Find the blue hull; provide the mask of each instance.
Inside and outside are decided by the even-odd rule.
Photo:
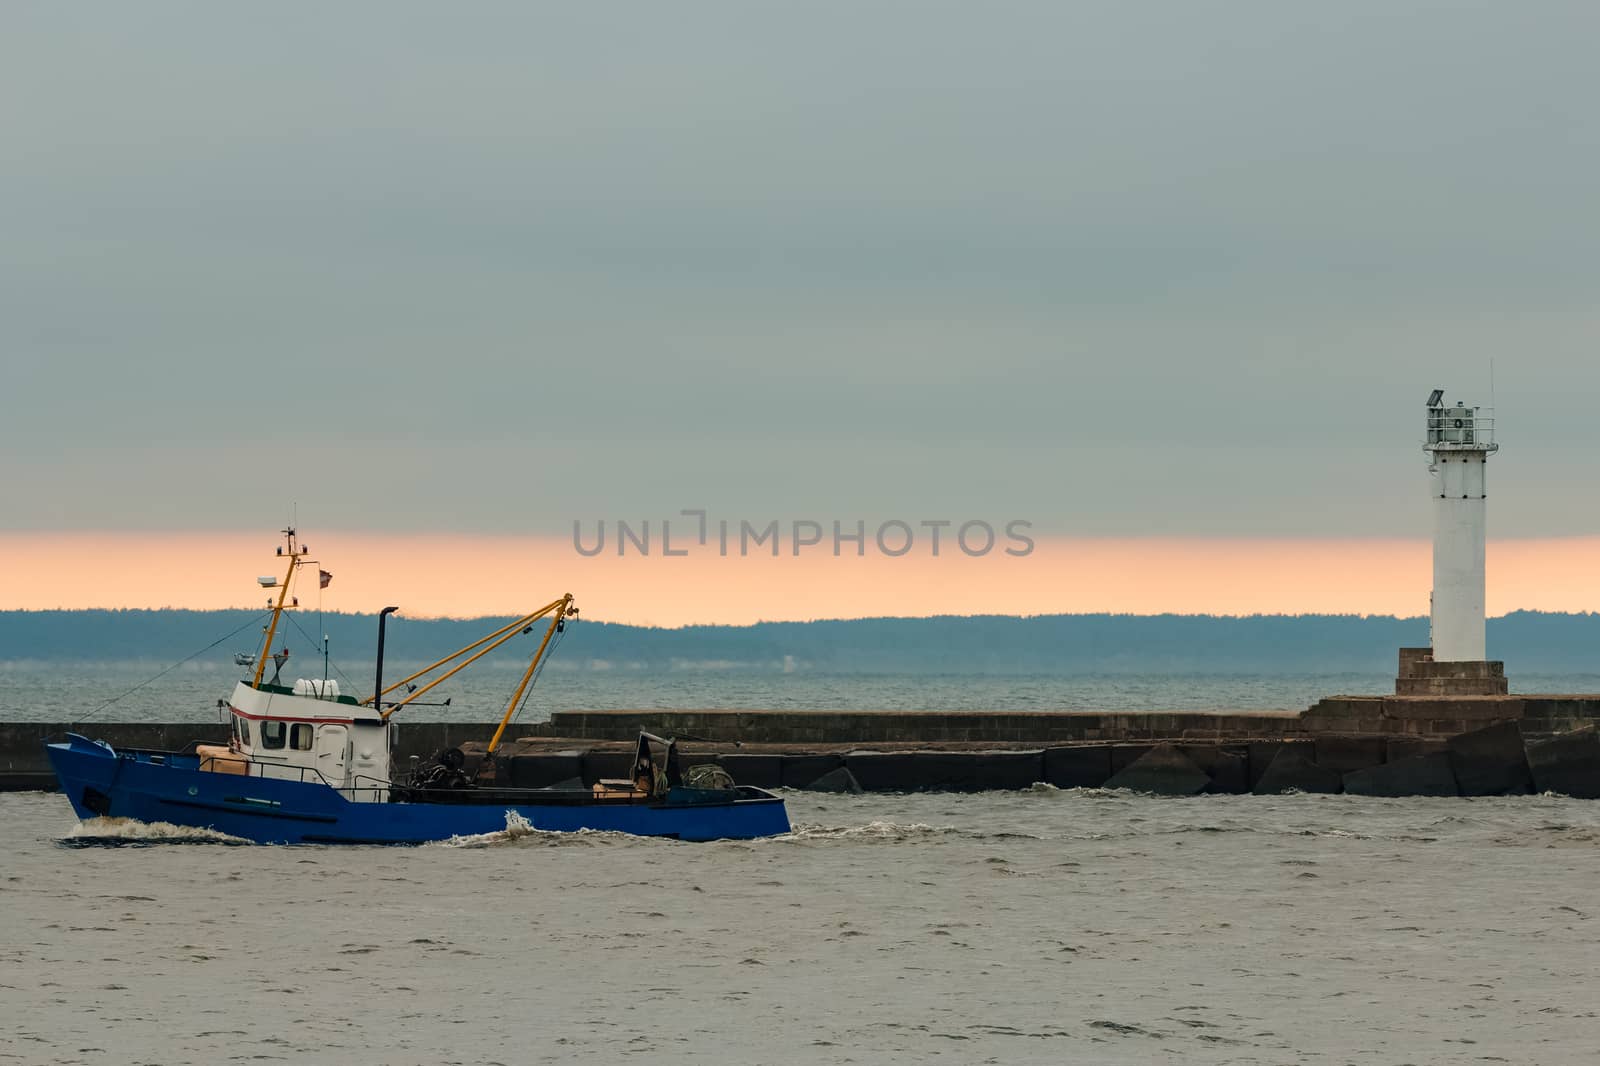
[[[81,819],[108,816],[213,830],[262,844],[416,844],[505,830],[511,811],[540,831],[595,830],[696,841],[755,838],[786,833],[791,828],[782,798],[745,785],[728,802],[694,803],[587,801],[587,795],[520,790],[513,803],[355,802],[325,784],[201,771],[195,755],[140,751],[114,751],[109,745],[72,735],[67,742],[46,745],[60,785]]]

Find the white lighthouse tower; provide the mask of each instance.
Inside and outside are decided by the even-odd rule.
[[[1507,690],[1502,663],[1486,661],[1485,616],[1486,466],[1488,456],[1497,450],[1492,417],[1460,402],[1447,407],[1441,389],[1434,389],[1427,400],[1424,450],[1428,456],[1434,520],[1431,649],[1402,649],[1397,693],[1416,695],[1469,695],[1504,694]]]

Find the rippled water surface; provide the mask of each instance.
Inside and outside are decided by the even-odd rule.
[[[78,827],[60,795],[0,794],[0,1017],[0,1063],[501,1063],[610,1061],[768,1063],[1593,1063],[1599,1042],[1600,805],[1557,798],[1389,801],[1337,796],[1151,798],[1042,788],[1026,793],[841,797],[787,793],[797,833],[765,842],[701,844],[510,831],[422,848],[255,847],[116,821]]]
[[[840,710],[1089,711],[1303,709],[1324,695],[1392,691],[1393,675],[1101,674],[1049,675],[921,674],[834,674],[810,671],[680,669],[653,671],[567,669],[545,672],[519,720],[544,721],[553,710],[621,708],[634,709],[700,708]],[[216,721],[216,699],[229,695],[240,671],[229,664],[194,662],[157,677],[167,663],[40,663],[0,662],[0,721]],[[520,678],[521,665],[477,667],[453,678],[429,695],[429,701],[451,700],[450,706],[416,706],[405,711],[407,720],[484,721],[498,719]],[[1586,692],[1600,690],[1600,675],[1519,675],[1514,679],[1519,692]],[[341,677],[345,693],[370,694],[371,676]],[[391,664],[391,679],[408,669],[406,664]]]

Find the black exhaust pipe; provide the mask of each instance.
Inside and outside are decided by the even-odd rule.
[[[376,662],[375,694],[373,700],[375,709],[381,716],[382,707],[383,683],[382,685],[386,624],[388,616],[401,608],[397,606],[387,606],[380,613],[378,623],[378,634]]]

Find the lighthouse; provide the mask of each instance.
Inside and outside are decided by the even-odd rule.
[[[1433,390],[1427,400],[1423,449],[1427,457],[1434,532],[1430,621],[1431,648],[1402,649],[1397,693],[1404,695],[1492,695],[1508,691],[1502,662],[1486,660],[1485,619],[1486,468],[1488,457],[1497,451],[1492,417],[1460,402],[1447,406],[1442,389]]]

